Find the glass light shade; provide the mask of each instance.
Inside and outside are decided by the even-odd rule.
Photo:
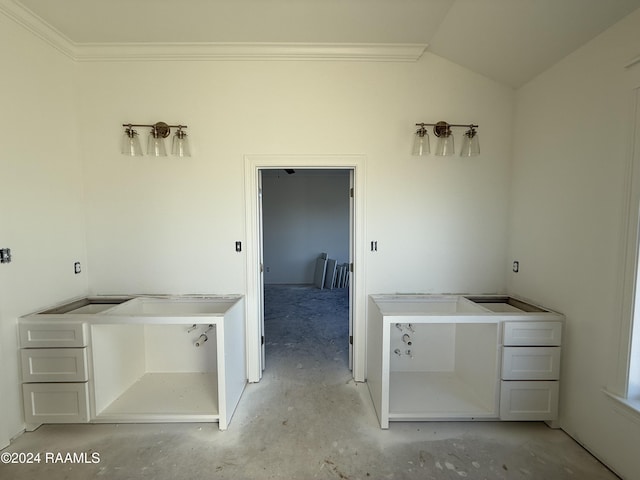
[[[413,144],[412,153],[413,156],[423,156],[429,154],[430,152],[429,136],[423,125],[421,128],[417,130],[414,136],[414,140]]]
[[[450,131],[447,133],[442,134],[438,138],[434,154],[437,156],[452,156],[454,153],[454,138]]]
[[[147,155],[159,157],[160,156],[166,156],[167,154],[164,139],[156,130],[157,129],[152,129],[148,139]]]
[[[190,157],[190,149],[188,140],[187,135],[183,130],[179,129],[176,133],[173,138],[172,145],[172,155],[180,157]]]
[[[142,156],[143,154],[138,134],[136,131],[131,128],[126,128],[122,138],[121,153],[128,156]]]
[[[478,135],[476,131],[471,129],[464,133],[460,156],[467,157],[476,156],[480,154],[479,139]]]

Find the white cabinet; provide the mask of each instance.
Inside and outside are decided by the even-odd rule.
[[[559,385],[559,381],[501,381],[500,410],[500,420],[532,421],[536,420],[541,421],[548,421],[555,420],[557,416]]]
[[[557,418],[563,315],[513,298],[500,296],[404,295],[370,295],[368,309],[367,358],[367,384],[382,428],[388,428],[391,421],[442,420],[533,420],[552,421]]]
[[[233,296],[182,297],[98,297],[80,300],[21,318],[19,325],[23,399],[27,430],[33,430],[43,423],[202,422],[218,422],[221,431],[226,429],[236,408],[246,384],[244,297]]]
[[[22,377],[24,382],[84,382],[88,381],[88,375],[86,347],[81,348],[48,348],[36,349],[30,348],[21,350],[21,355]]]
[[[499,367],[499,322],[483,309],[458,296],[381,296],[370,296],[369,307],[367,382],[382,429],[388,428],[391,421],[498,419]]]
[[[560,371],[560,347],[510,347],[508,346],[503,348],[502,363],[502,380],[558,380]]]
[[[513,346],[557,346],[561,345],[562,323],[558,321],[504,321],[504,333],[503,344]]]
[[[33,430],[43,423],[81,423],[89,421],[89,398],[88,387],[89,373],[87,353],[87,327],[85,323],[69,322],[63,318],[56,322],[45,320],[22,321],[19,325],[23,399],[25,419],[27,430]]]
[[[501,375],[500,416],[501,420],[537,420],[552,421],[557,419],[559,390],[562,325],[560,321],[521,322],[505,321],[503,325],[503,349]]]
[[[23,383],[23,389],[25,413],[25,419],[29,426],[28,430],[32,430],[43,423],[85,423],[89,421],[88,408],[88,385],[86,381],[81,383]]]
[[[50,321],[28,322],[20,323],[19,328],[20,340],[22,348],[56,348],[83,347],[87,345],[87,327],[85,323],[71,322],[66,322],[62,317],[54,322]]]

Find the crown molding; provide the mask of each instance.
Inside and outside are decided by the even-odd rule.
[[[415,62],[421,57],[427,47],[427,44],[386,44],[290,43],[144,43],[106,44],[76,44],[75,55],[76,60],[81,62],[104,61],[164,61],[225,60],[269,60],[332,61],[372,61],[395,62]]]
[[[64,35],[20,3],[14,0],[0,0],[0,12],[10,19],[66,56],[75,60],[75,48],[73,43]]]
[[[63,34],[16,0],[0,0],[0,12],[66,56],[78,62],[125,61],[211,61],[246,60],[355,61],[416,62],[427,48],[427,44],[383,44],[351,43],[75,43]]]
[[[628,69],[640,63],[640,55],[627,62],[624,67],[627,69]]]

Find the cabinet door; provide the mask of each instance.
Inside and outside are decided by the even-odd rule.
[[[82,382],[88,380],[87,369],[86,348],[58,348],[56,349],[21,349],[21,356],[22,374],[24,382]]]
[[[504,323],[504,332],[503,344],[506,346],[557,346],[561,345],[562,323],[553,321],[517,322],[512,322],[508,321]]]
[[[21,347],[32,348],[36,348],[83,347],[87,345],[87,341],[86,328],[85,324],[74,322],[63,322],[46,320],[39,322],[20,322],[19,329]]]
[[[49,423],[88,423],[88,382],[83,383],[39,383],[23,384],[23,393],[25,416],[26,423],[34,424]]]
[[[502,380],[558,380],[560,368],[560,347],[503,347],[502,376]]]
[[[500,420],[536,421],[545,421],[557,419],[559,382],[555,381],[501,381]]]

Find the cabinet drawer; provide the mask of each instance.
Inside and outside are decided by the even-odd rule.
[[[558,405],[559,382],[555,381],[502,381],[501,386],[500,409],[500,420],[533,421],[547,421],[557,419]]]
[[[506,346],[557,346],[561,345],[562,322],[546,321],[538,322],[504,322],[503,337],[503,344]]]
[[[21,354],[22,376],[24,382],[82,382],[88,380],[87,371],[87,365],[86,348],[60,348],[56,349],[22,349]]]
[[[22,347],[32,348],[63,347],[84,347],[87,343],[87,337],[85,324],[73,322],[63,322],[43,321],[41,322],[25,322],[19,324],[20,343]]]
[[[558,380],[560,368],[560,347],[504,347],[502,358],[502,380]]]
[[[23,394],[25,417],[26,423],[36,424],[45,423],[88,423],[88,382],[84,383],[41,383],[23,384]]]

